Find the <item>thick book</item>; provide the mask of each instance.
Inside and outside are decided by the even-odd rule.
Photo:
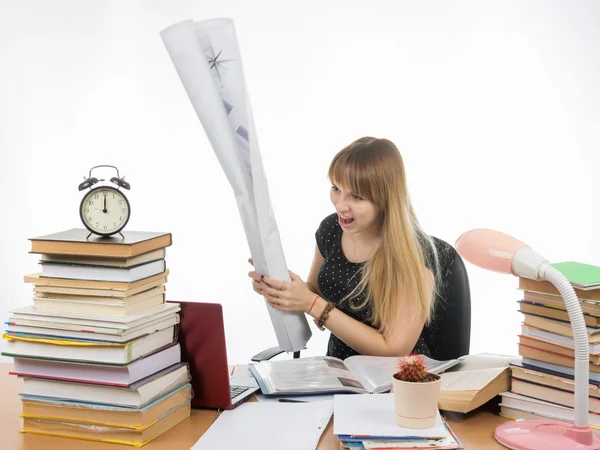
[[[531,369],[558,376],[567,378],[573,380],[574,378],[574,368],[567,366],[525,356],[523,356],[521,366],[527,369]],[[600,386],[600,374],[595,372],[590,371],[589,376],[589,383]]]
[[[57,254],[41,254],[41,263],[48,262],[56,263],[73,264],[94,265],[124,268],[162,259],[165,259],[167,249],[161,248],[156,250],[138,255],[130,258],[114,258],[92,257]]]
[[[521,357],[483,353],[481,354],[468,355],[458,358],[462,362],[442,374],[440,397],[438,407],[443,410],[462,413],[466,413],[482,405],[501,393],[510,388],[510,364],[519,361]]]
[[[26,357],[67,361],[122,365],[132,362],[172,343],[177,339],[174,326],[126,343],[98,342],[82,340],[56,339],[45,338],[34,335],[10,335],[6,332],[2,337],[5,341],[5,351],[0,355],[14,357]]]
[[[519,289],[521,290],[545,294],[560,295],[560,293],[556,287],[551,283],[547,281],[537,281],[520,277],[519,280]],[[578,298],[591,300],[600,301],[600,289],[586,290],[573,286],[578,297]]]
[[[575,345],[573,337],[561,335],[543,330],[539,328],[524,324],[522,324],[521,329],[522,330],[521,334],[526,336],[558,345],[563,347],[567,347],[573,349]],[[590,343],[589,345],[590,353],[600,353],[600,344],[596,343],[597,344]]]
[[[166,291],[165,284],[161,284],[135,294],[124,297],[116,297],[108,296],[108,297],[93,295],[76,295],[41,292],[34,292],[34,299],[50,299],[58,301],[72,302],[96,302],[110,304],[126,304],[135,302],[155,295]]]
[[[44,398],[113,405],[135,408],[141,408],[176,388],[190,382],[189,367],[184,363],[178,363],[141,380],[127,387],[119,387],[95,384],[77,383],[37,378],[24,377],[22,395],[28,397],[35,396]]]
[[[574,402],[575,396],[573,391],[565,390],[543,385],[540,385],[529,381],[512,378],[510,390],[513,393],[564,406],[574,408]],[[588,407],[590,412],[600,413],[600,398],[595,396],[590,395],[588,399]]]
[[[172,245],[172,233],[160,232],[134,231],[122,231],[124,237],[118,235],[103,237],[91,234],[85,229],[74,228],[72,229],[29,239],[31,243],[31,253],[91,256],[118,258],[129,258],[158,249]]]
[[[171,313],[167,315],[149,318],[147,322],[131,328],[125,329],[106,327],[91,326],[61,323],[48,323],[44,321],[14,320],[11,322],[6,322],[5,332],[9,334],[33,334],[56,339],[67,338],[73,338],[85,340],[93,340],[122,343],[150,334],[180,323],[180,316],[176,313]]]
[[[101,384],[125,387],[181,361],[181,349],[179,343],[156,352],[129,364],[121,366],[106,365],[87,363],[80,363],[42,359],[15,357],[13,369],[10,374],[24,377],[52,379],[62,381],[69,381],[96,384]]]
[[[512,380],[516,379],[534,383],[538,385],[552,387],[565,391],[574,392],[574,384],[572,376],[564,375],[548,370],[541,368],[535,368],[517,363],[511,363]],[[589,396],[597,397],[600,398],[600,388],[596,382],[596,384],[589,382],[588,389]]]
[[[157,307],[127,316],[87,315],[83,317],[76,315],[65,316],[66,313],[46,312],[39,311],[30,306],[11,311],[13,313],[6,323],[9,327],[6,331],[30,333],[22,328],[27,327],[52,330],[42,333],[35,331],[31,334],[48,335],[55,337],[73,337],[94,339],[95,334],[100,335],[98,340],[102,340],[102,335],[109,335],[114,337],[103,340],[112,342],[125,342],[179,323],[179,317],[180,305],[175,303],[164,303]],[[78,333],[84,333],[88,336],[60,334],[60,330],[72,331]],[[174,316],[178,317],[171,323],[164,326],[163,322]],[[149,326],[156,327],[152,331],[145,328]],[[162,326],[156,326],[159,322]],[[12,329],[13,326],[18,328]]]
[[[523,301],[535,304],[567,310],[562,297],[558,295],[534,292],[532,291],[523,291]],[[593,300],[579,297],[581,309],[584,314],[600,317],[600,300]]]
[[[501,393],[502,397],[500,407],[512,408],[561,420],[574,421],[574,408],[552,403],[534,398],[508,392]],[[588,424],[596,427],[600,426],[600,415],[589,411],[588,416]]]
[[[36,419],[24,418],[21,432],[26,433],[45,435],[94,441],[129,445],[137,447],[141,447],[187,418],[190,414],[190,404],[188,403],[169,411],[152,424],[145,428],[138,428],[117,426],[100,426],[93,424],[88,424],[78,421],[72,422],[48,419]],[[82,448],[88,447],[82,444]]]
[[[24,282],[34,284],[36,289],[49,287],[56,288],[63,288],[81,290],[100,290],[113,292],[113,296],[120,296],[124,297],[148,289],[157,283],[162,284],[166,283],[169,272],[168,268],[164,272],[135,282],[120,282],[81,280],[62,278],[53,278],[41,277],[41,272],[24,276]],[[76,295],[79,295],[78,291],[70,292]],[[81,295],[93,295],[89,292]]]
[[[575,365],[575,356],[569,356],[564,354],[542,349],[538,347],[536,341],[530,340],[525,344],[519,343],[518,346],[520,355],[524,358],[535,360],[540,362],[544,362],[564,367],[573,370]],[[593,376],[600,380],[600,364],[589,360],[589,369],[590,377]]]
[[[69,401],[61,399],[49,399],[40,397],[28,396],[22,396],[22,411],[21,418],[34,419],[53,419],[67,421],[80,421],[101,426],[119,426],[129,428],[146,428],[173,409],[189,403],[192,395],[191,384],[184,384],[141,408],[131,408]]]
[[[106,327],[112,327],[116,324],[122,324],[119,328],[133,327],[145,322],[152,316],[156,316],[170,312],[176,312],[180,310],[179,304],[168,302],[131,315],[123,316],[118,316],[102,314],[87,314],[79,312],[61,311],[52,311],[54,310],[41,311],[35,308],[31,305],[15,309],[11,311],[12,315],[9,320],[16,319],[26,319],[51,322],[59,322],[94,325],[99,322],[112,323]]]
[[[134,314],[155,307],[164,303],[165,299],[164,289],[160,287],[152,290],[154,292],[144,293],[131,297],[126,300],[120,299],[105,299],[89,300],[63,299],[48,297],[34,297],[34,307],[39,310],[63,311],[78,312],[89,314],[101,314],[123,316]]]
[[[332,357],[311,357],[295,359],[287,361],[263,361],[249,366],[264,395],[290,395],[328,393],[379,393],[391,391],[392,385],[392,375],[397,372],[397,364],[400,357],[383,357],[356,355],[343,360]],[[459,363],[458,359],[439,361],[424,356],[427,370],[433,373],[440,373]]]
[[[548,341],[523,334],[518,336],[519,340],[519,344],[528,347],[553,354],[554,355],[566,357],[574,359],[575,357],[575,351],[573,347],[559,345],[551,341]],[[598,364],[600,363],[600,354],[589,352],[589,361]]]
[[[573,337],[572,325],[568,322],[551,319],[527,313],[523,313],[524,317],[523,323],[529,326],[565,336]],[[595,344],[600,343],[600,328],[586,327],[589,343]]]
[[[156,275],[163,274],[166,269],[166,261],[163,259],[126,268],[83,265],[75,265],[59,263],[43,263],[41,277],[73,279],[82,280],[131,283],[145,279]]]
[[[519,311],[527,314],[527,313],[539,316],[566,322],[570,321],[566,307],[560,307],[532,302],[526,301],[519,301]],[[584,313],[584,319],[586,326],[594,328],[600,328],[600,316],[596,316]]]

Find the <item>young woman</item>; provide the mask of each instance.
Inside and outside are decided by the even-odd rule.
[[[390,140],[364,137],[350,144],[336,155],[330,165],[328,175],[332,184],[330,197],[336,211],[324,219],[316,232],[316,247],[313,262],[306,282],[290,271],[291,282],[283,282],[250,271],[254,290],[265,297],[272,307],[282,311],[300,311],[311,315],[321,330],[325,327],[331,331],[327,354],[343,359],[356,354],[387,356],[402,356],[412,352],[429,353],[421,334],[424,327],[431,319],[437,290],[438,257],[432,239],[421,230],[411,204],[407,188],[403,160],[396,146]]]

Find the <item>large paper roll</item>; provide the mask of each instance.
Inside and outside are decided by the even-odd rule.
[[[215,19],[195,23],[191,20],[178,23],[162,30],[160,34],[187,93],[221,165],[233,189],[256,271],[283,281],[290,280],[277,226],[270,199],[267,181],[263,167],[244,78],[240,54],[233,21],[229,19]],[[298,351],[304,348],[312,334],[303,313],[287,313],[273,309],[266,303],[280,348],[285,351]]]

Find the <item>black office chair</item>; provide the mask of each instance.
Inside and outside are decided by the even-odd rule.
[[[469,280],[463,260],[453,247],[443,240],[433,237],[439,257],[441,282],[440,291],[436,300],[436,307],[432,321],[424,329],[422,335],[430,351],[430,356],[435,359],[440,360],[454,359],[469,354],[471,327],[471,304]]]

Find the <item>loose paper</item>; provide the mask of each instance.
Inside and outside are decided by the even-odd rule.
[[[302,403],[257,402],[248,402],[233,410],[223,412],[190,450],[242,449],[247,450],[314,450],[333,413],[333,404],[331,400]]]

